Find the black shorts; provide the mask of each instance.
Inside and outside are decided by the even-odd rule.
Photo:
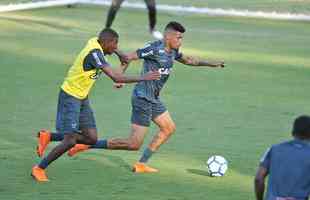
[[[61,90],[59,94],[57,110],[56,125],[56,129],[58,133],[66,134],[79,133],[82,129],[95,128],[96,128],[96,124],[93,112],[90,106],[88,98],[81,100],[74,97]]]
[[[132,108],[131,123],[147,127],[150,126],[150,122],[158,116],[167,111],[167,110],[164,104],[163,104],[159,99],[158,102],[152,102],[142,97],[133,96],[132,99]]]

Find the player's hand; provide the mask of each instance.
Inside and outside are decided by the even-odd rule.
[[[119,59],[122,65],[128,65],[129,64],[129,60],[127,56],[123,55],[118,57],[120,58]]]
[[[116,50],[115,52],[119,59],[122,65],[128,64],[126,65],[128,65],[130,61],[128,56],[120,51],[121,50]]]
[[[142,76],[142,80],[148,81],[149,80],[159,80],[161,76],[161,74],[157,71],[151,71],[147,73]]]
[[[114,83],[113,86],[115,89],[119,89],[125,86],[127,84],[123,83]]]

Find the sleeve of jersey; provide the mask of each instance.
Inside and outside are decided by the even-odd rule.
[[[175,49],[175,60],[177,60],[183,57],[181,56],[183,55],[179,50],[178,48],[176,51]]]
[[[272,148],[268,148],[267,150],[263,155],[260,161],[260,166],[261,166],[267,169],[268,171],[270,167],[271,158],[271,154]]]
[[[152,58],[154,55],[156,50],[151,44],[147,44],[145,47],[141,48],[136,51],[137,55],[140,59],[148,58]]]
[[[106,60],[103,54],[99,49],[94,49],[96,50],[91,51],[87,57],[88,57],[88,63],[94,68],[100,68],[109,67],[110,65]]]

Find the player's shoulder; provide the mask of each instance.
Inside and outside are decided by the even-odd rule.
[[[309,146],[310,148],[310,145],[307,145],[306,142],[299,140],[295,139],[291,139],[293,140],[284,141],[280,143],[272,145],[272,149],[279,151],[281,151],[285,149],[298,148],[303,148]]]
[[[269,154],[270,154],[275,151],[277,151],[282,148],[284,147],[282,146],[287,146],[289,143],[289,141],[285,141],[285,142],[274,144],[268,147],[266,151],[265,152],[263,157],[265,157]]]
[[[275,144],[274,143],[271,147],[271,149],[276,149],[289,146],[292,144],[293,140],[287,140],[289,141],[285,141]]]
[[[163,45],[163,41],[159,40],[157,40],[155,41],[147,42],[144,46],[143,48],[158,49],[162,47]]]
[[[154,41],[146,43],[144,47],[137,50],[140,52],[141,52],[142,57],[149,56],[156,56],[160,55],[162,50],[164,50],[164,46],[163,42],[159,41]]]
[[[86,44],[88,46],[92,48],[100,47],[99,46],[98,38],[96,37],[92,37],[90,38],[89,38]]]
[[[106,59],[104,53],[98,48],[92,48],[94,49],[90,49],[90,52],[89,50],[88,55],[92,55],[91,56],[96,58],[97,57],[101,59]]]

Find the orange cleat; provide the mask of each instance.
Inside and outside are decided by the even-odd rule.
[[[78,153],[89,149],[90,145],[81,144],[77,144],[69,150],[67,154],[71,157]]]
[[[35,165],[32,169],[31,175],[36,181],[41,182],[45,182],[49,181],[45,172],[45,170],[36,165],[36,167]]]
[[[144,163],[137,162],[139,163],[134,164],[133,168],[133,172],[138,173],[154,173],[159,172],[159,170],[148,166]]]
[[[39,157],[42,157],[44,153],[46,148],[50,142],[51,140],[51,133],[49,131],[45,130],[40,130],[37,135],[38,138],[37,153]]]

